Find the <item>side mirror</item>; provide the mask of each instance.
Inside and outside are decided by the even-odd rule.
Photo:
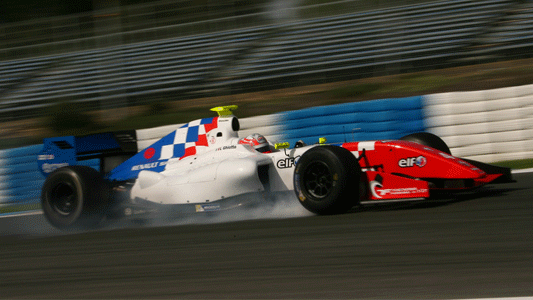
[[[276,143],[275,145],[275,149],[285,149],[290,147],[290,143],[288,142],[285,142],[281,143]]]

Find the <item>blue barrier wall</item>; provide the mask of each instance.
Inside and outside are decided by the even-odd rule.
[[[37,169],[37,164],[36,155],[41,148],[40,145],[25,147],[0,151],[0,203],[24,203],[37,201],[43,180],[43,177]]]
[[[354,141],[388,139],[394,139],[413,132],[424,131],[422,97],[407,97],[409,98],[377,100],[317,107],[281,113],[275,116],[282,126],[281,132],[285,140],[293,144],[300,139],[309,144],[316,143],[319,137],[326,137],[329,143],[338,143],[346,141]],[[41,145],[20,148],[0,151],[0,204],[26,204],[39,202],[40,190],[44,181],[44,177],[37,169],[37,154],[43,146]],[[79,162],[82,164],[99,169],[98,159]],[[258,132],[262,132],[259,128]]]
[[[399,138],[410,133],[424,131],[423,101],[421,96],[396,99],[388,99],[359,102],[317,107],[281,113],[284,136],[292,145],[300,139],[309,144],[317,142],[319,137],[326,137],[329,143],[339,143],[347,141],[382,140]]]
[[[41,188],[44,181],[44,177],[38,169],[37,162],[37,155],[43,145],[35,145],[26,147],[4,150],[0,150],[0,204],[30,204],[39,202]],[[80,162],[80,164],[90,166],[99,170],[99,163],[97,159]]]

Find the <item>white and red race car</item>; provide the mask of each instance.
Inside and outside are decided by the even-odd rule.
[[[416,133],[397,140],[354,142],[327,145],[323,140],[313,145],[298,143],[291,149],[287,143],[271,144],[258,134],[243,138],[238,137],[239,122],[232,112],[237,106],[225,106],[211,109],[218,112],[220,116],[193,121],[173,131],[150,146],[138,152],[134,151],[136,142],[131,132],[108,133],[77,137],[71,136],[45,139],[43,149],[38,157],[39,168],[47,178],[42,189],[42,208],[46,217],[52,225],[62,229],[78,228],[98,224],[104,217],[134,215],[138,212],[152,212],[171,207],[177,212],[202,212],[223,210],[246,206],[250,194],[262,194],[289,193],[307,209],[315,214],[331,214],[342,213],[359,204],[428,198],[436,190],[458,191],[475,188],[491,182],[506,182],[512,180],[510,170],[452,156],[446,144],[438,137],[428,133]],[[100,172],[86,166],[79,166],[80,162],[91,158],[100,158]]]

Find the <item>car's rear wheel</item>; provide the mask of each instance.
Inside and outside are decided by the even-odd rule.
[[[107,210],[109,203],[109,189],[106,183],[98,172],[92,168],[84,166],[69,166],[58,169],[49,175],[45,181],[41,194],[41,202],[43,211],[46,218],[54,227],[64,230],[91,228],[99,224]]]
[[[304,153],[297,163],[294,175],[294,185],[296,194],[301,204],[310,211],[317,214],[335,214],[345,212],[354,206],[359,204],[360,198],[360,187],[361,169],[354,155],[344,148],[335,146],[317,146]]]
[[[424,132],[420,132],[416,133],[410,134],[399,139],[401,140],[414,142],[423,145],[428,146],[446,153],[451,155],[451,152],[448,146],[441,138],[436,135],[430,133]]]

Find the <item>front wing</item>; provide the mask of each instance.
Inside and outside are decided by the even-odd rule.
[[[374,171],[367,171],[363,173],[362,180],[366,181],[367,190],[363,194],[362,200],[374,200],[378,201],[383,200],[390,200],[412,198],[425,198],[429,197],[429,185],[427,181],[414,179],[386,173]]]
[[[399,174],[398,175],[374,171],[367,171],[362,173],[362,180],[366,189],[362,194],[361,201],[368,200],[374,202],[405,199],[422,199],[430,197],[430,191],[437,191],[441,190],[456,191],[466,190],[478,187],[493,182],[498,183],[503,174],[486,174],[486,176],[474,179],[437,179],[427,180],[407,177]]]

